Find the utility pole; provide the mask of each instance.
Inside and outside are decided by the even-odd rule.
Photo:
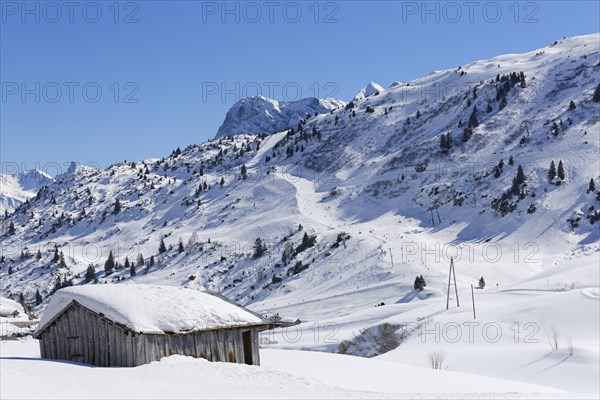
[[[457,287],[456,283],[455,270],[453,261],[453,257],[451,257],[451,258],[448,281],[447,294],[447,305],[446,309],[449,309],[450,289],[452,277],[454,282],[454,283],[457,306],[458,308],[459,306],[459,301]]]
[[[473,309],[473,314],[475,320],[476,318],[475,304],[474,297],[474,291],[473,284],[471,284],[472,299]]]

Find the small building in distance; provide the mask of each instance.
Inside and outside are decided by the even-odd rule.
[[[258,335],[260,330],[268,329],[270,321],[220,296],[186,288],[168,286],[133,284],[100,284],[63,288],[53,295],[34,335],[40,342],[41,358],[66,360],[104,367],[114,366],[129,367],[141,365],[172,355],[183,355],[215,361],[260,365]]]

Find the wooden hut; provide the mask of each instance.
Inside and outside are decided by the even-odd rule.
[[[268,328],[269,322],[258,315],[220,296],[191,289],[167,286],[123,284],[105,284],[71,287],[59,290],[53,295],[33,337],[39,339],[41,358],[69,360],[104,367],[114,366],[132,367],[158,360],[163,357],[177,354],[217,361],[259,365],[258,331]]]

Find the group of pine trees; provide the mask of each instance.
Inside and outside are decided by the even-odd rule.
[[[440,137],[440,148],[442,152],[443,153],[447,153],[452,146],[452,140],[451,135],[449,132],[445,134],[442,133]]]
[[[566,177],[564,167],[562,160],[559,160],[558,169],[557,169],[553,160],[552,159],[548,172],[548,178],[549,182],[554,183],[557,177],[560,181],[563,181],[564,181]],[[558,184],[560,184],[560,182],[556,182]]]

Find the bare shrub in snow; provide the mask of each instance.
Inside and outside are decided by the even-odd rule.
[[[561,337],[560,332],[556,327],[552,326],[551,331],[547,336],[549,343],[553,351],[557,350],[559,346]]]
[[[402,340],[402,336],[396,332],[400,329],[400,325],[386,323],[363,329],[350,340],[346,340],[341,342],[338,347],[338,353],[359,356],[369,358],[379,355],[394,349],[399,346]]]
[[[264,348],[268,347],[268,345],[276,344],[279,343],[275,340],[267,336],[260,336],[259,339],[259,348]]]
[[[390,324],[386,323],[378,325],[377,340],[378,343],[377,350],[381,355],[396,348],[400,345],[400,341],[396,334],[396,330],[400,327],[397,325]]]
[[[445,365],[446,353],[442,350],[435,350],[437,351],[432,351],[428,353],[428,361],[431,368],[436,370],[447,369],[447,366]]]
[[[572,339],[570,336],[567,343],[567,345],[569,356],[573,356],[574,352],[574,348],[573,344]]]

